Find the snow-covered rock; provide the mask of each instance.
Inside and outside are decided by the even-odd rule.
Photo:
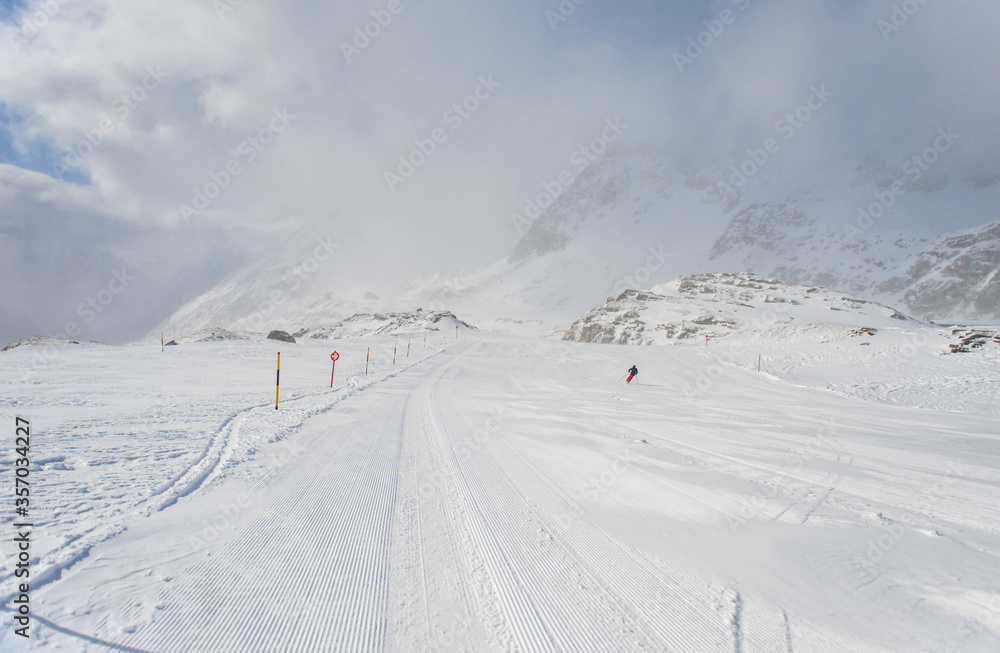
[[[451,313],[419,310],[411,313],[357,314],[339,322],[302,328],[294,334],[297,338],[331,339],[355,338],[376,335],[413,335],[431,332],[450,331],[458,327],[469,329],[475,329]]]
[[[564,340],[593,343],[647,345],[683,342],[703,342],[706,335],[711,339],[738,333],[772,333],[780,327],[790,327],[797,332],[809,332],[819,338],[864,337],[884,328],[917,327],[922,323],[879,303],[820,288],[783,283],[747,273],[715,273],[682,276],[675,280],[647,291],[627,290],[578,320],[565,333]]]
[[[1000,329],[992,329],[958,327],[952,330],[951,335],[957,340],[950,345],[950,351],[953,353],[968,353],[976,351],[980,351],[987,347],[992,346],[1000,347]]]
[[[71,340],[58,339],[45,336],[36,336],[19,339],[11,342],[0,351],[9,351],[20,347],[29,348],[51,348],[56,347],[60,348],[74,346],[78,346],[83,344],[90,345],[102,345],[103,343],[94,341],[86,342]]]
[[[197,331],[175,339],[175,344],[191,344],[195,343],[246,340],[251,339],[249,334],[237,333],[218,327],[212,327]]]

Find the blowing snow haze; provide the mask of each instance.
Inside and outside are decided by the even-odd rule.
[[[1000,316],[1000,215],[1000,136],[997,121],[1000,6],[977,1],[800,3],[789,0],[735,0],[704,3],[571,1],[443,2],[384,1],[323,3],[178,0],[173,3],[0,0],[0,343],[35,335],[126,343],[164,326],[224,326],[248,317],[275,287],[275,270],[290,277],[288,315],[324,309],[332,320],[351,310],[410,310],[438,300],[461,317],[558,333],[625,286],[648,289],[690,273],[748,271],[892,303],[921,318],[990,321]],[[326,243],[314,272],[302,273],[319,244]]]

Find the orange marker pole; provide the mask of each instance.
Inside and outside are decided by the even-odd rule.
[[[275,409],[278,410],[279,397],[280,381],[280,352],[278,352],[277,357],[277,367],[276,384],[276,388]]]

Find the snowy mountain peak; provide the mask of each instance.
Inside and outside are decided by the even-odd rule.
[[[747,207],[734,216],[723,233],[716,241],[710,253],[709,260],[714,260],[732,250],[744,247],[750,244],[767,252],[774,252],[789,248],[789,237],[797,232],[805,230],[815,234],[814,227],[818,221],[818,217],[810,217],[794,204],[781,203],[772,205],[764,204],[754,204]]]
[[[828,286],[900,306],[923,318],[950,321],[1000,319],[1000,222],[932,238],[909,232],[888,233],[866,239],[846,227],[841,231],[823,229],[818,218],[810,216],[794,204],[752,205],[734,216],[714,245],[710,258],[723,268],[737,266],[757,271],[785,282]]]
[[[657,206],[672,199],[672,175],[665,159],[647,151],[631,152],[614,147],[603,159],[586,165],[565,188],[560,181],[544,182],[537,194],[524,200],[523,211],[517,218],[522,217],[531,224],[513,250],[508,260],[512,263],[564,250],[568,244],[595,231],[611,230],[619,237],[633,225],[658,216]],[[525,223],[517,219],[519,226]]]

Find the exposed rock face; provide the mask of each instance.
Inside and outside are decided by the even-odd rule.
[[[294,344],[296,341],[294,337],[290,334],[284,331],[278,330],[273,330],[268,334],[267,339],[280,341]]]
[[[530,257],[558,251],[564,248],[570,239],[562,230],[565,224],[566,215],[557,213],[555,214],[548,214],[536,220],[526,234],[516,245],[509,258],[510,263],[517,263]]]
[[[768,252],[775,252],[795,245],[787,242],[789,234],[797,230],[806,230],[815,225],[819,218],[808,216],[797,207],[784,204],[774,205],[755,204],[748,207],[733,217],[723,234],[716,241],[711,251],[710,258],[714,259],[733,249],[744,247],[748,242]]]
[[[532,223],[509,256],[509,262],[516,263],[533,257],[561,251],[582,233],[607,217],[621,204],[635,202],[635,215],[646,215],[659,200],[670,200],[672,179],[665,161],[660,157],[647,153],[625,157],[612,150],[600,164],[590,165],[582,171],[569,188],[555,197],[550,205],[545,198],[553,196],[547,190],[524,202],[518,215]],[[549,187],[554,190],[561,185],[553,184]],[[636,194],[643,196],[636,203]]]
[[[661,297],[651,293],[633,290],[627,290],[616,298],[611,299],[602,307],[591,312],[572,325],[564,335],[563,340],[604,344],[643,344],[646,324],[639,318],[640,310]]]
[[[824,231],[800,209],[791,204],[752,205],[735,216],[713,246],[710,258],[738,264],[785,282],[822,286],[871,297],[903,307],[907,312],[923,318],[950,321],[980,320],[989,321],[1000,319],[1000,223],[994,223],[969,231],[947,236],[931,241],[914,234],[900,234],[887,240],[852,238],[849,232]]]
[[[991,344],[1000,347],[1000,331],[993,329],[977,329],[957,328],[953,330],[951,335],[958,338],[958,342],[950,344],[950,349],[951,353],[968,353],[975,350],[979,350],[983,349]]]
[[[952,313],[951,308],[955,306],[966,307],[966,314],[993,319],[1000,318],[1000,222],[974,232],[944,239],[931,250],[918,254],[907,272],[907,278],[914,281],[903,295],[905,305],[918,314],[947,317]]]

